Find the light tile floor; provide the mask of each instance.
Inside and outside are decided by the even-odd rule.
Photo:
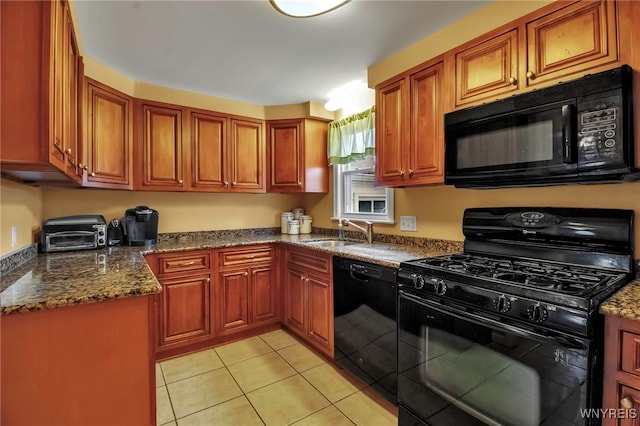
[[[178,426],[249,425],[277,426],[294,424],[298,426],[347,425],[397,426],[397,408],[384,399],[351,374],[320,357],[282,329],[162,362],[156,364],[157,424]]]

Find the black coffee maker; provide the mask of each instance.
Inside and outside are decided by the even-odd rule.
[[[146,206],[137,206],[134,208],[126,209],[125,216],[122,220],[122,225],[124,240],[124,244],[131,246],[141,246],[155,244],[157,240],[159,213],[155,210],[151,209]]]

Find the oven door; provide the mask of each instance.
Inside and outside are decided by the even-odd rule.
[[[485,186],[515,186],[555,179],[560,175],[564,177],[577,176],[576,107],[576,100],[567,100],[542,106],[500,114],[479,119],[466,119],[457,123],[455,112],[445,121],[445,183],[462,187]],[[466,114],[472,110],[461,112]]]
[[[399,296],[398,341],[399,375],[398,379],[399,425],[426,424],[436,426],[488,424],[492,425],[585,424],[580,415],[580,409],[591,408],[600,398],[592,379],[596,373],[589,366],[597,363],[592,342],[559,333],[543,335],[535,331],[522,329],[452,307],[415,297],[401,292]]]

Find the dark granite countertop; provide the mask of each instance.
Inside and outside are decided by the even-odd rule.
[[[615,316],[626,319],[636,320],[640,320],[640,277],[625,286],[606,300],[600,305],[600,312],[603,314]]]
[[[253,234],[247,235],[230,231],[214,232],[172,234],[160,240],[157,245],[146,247],[114,247],[98,250],[63,253],[42,254],[3,274],[0,283],[0,315],[35,311],[157,293],[161,292],[162,288],[144,260],[143,254],[151,253],[220,248],[267,243],[284,243],[302,247],[310,247],[327,253],[398,268],[399,263],[407,260],[461,251],[462,243],[434,240],[422,240],[421,244],[404,245],[387,243],[357,244],[340,247],[315,247],[308,242],[332,238],[325,234],[293,235],[272,234],[268,235]]]

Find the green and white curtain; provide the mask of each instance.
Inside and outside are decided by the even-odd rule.
[[[329,123],[328,140],[328,158],[330,164],[345,164],[364,159],[365,157],[374,155],[375,147],[375,117],[374,106],[368,110],[355,114],[343,119],[334,121]]]

